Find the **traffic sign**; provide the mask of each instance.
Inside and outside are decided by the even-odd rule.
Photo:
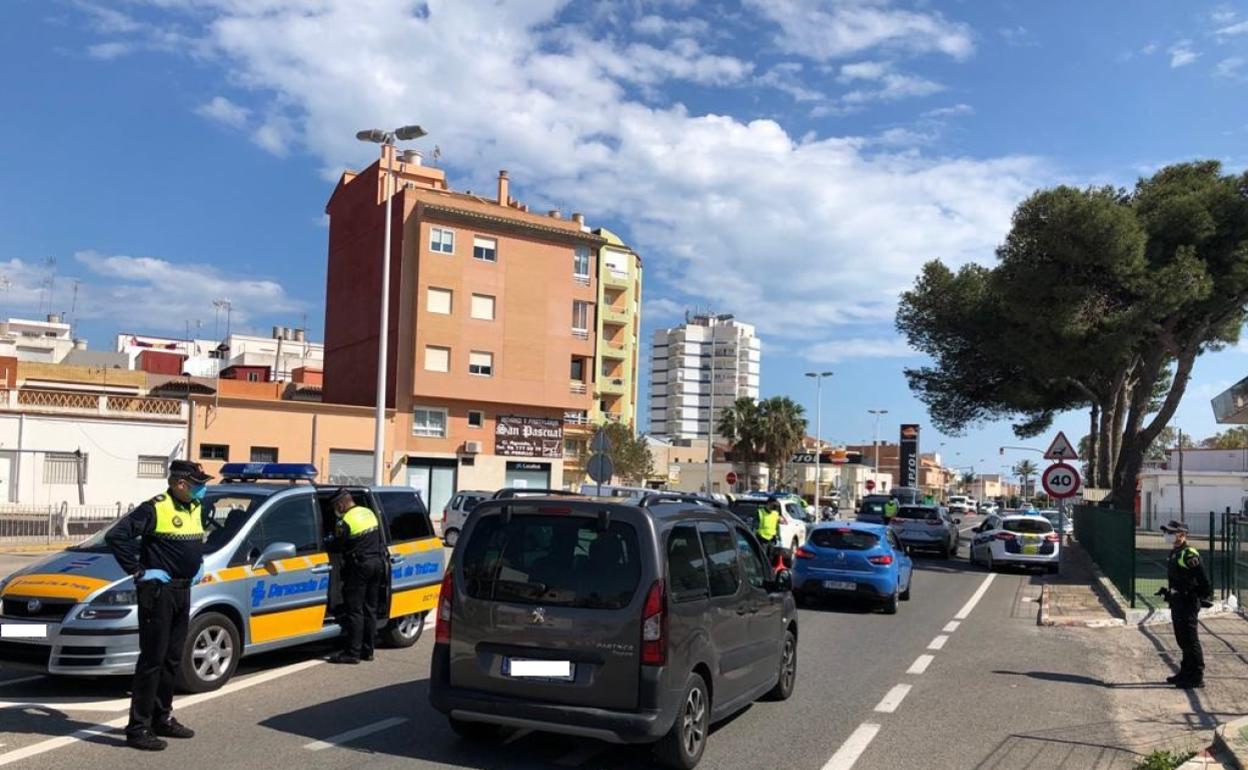
[[[595,454],[590,457],[587,466],[587,472],[590,478],[600,484],[609,482],[614,474],[614,467],[611,458],[605,454]]]
[[[877,483],[873,480],[869,479],[865,481],[865,487],[868,492],[873,491]]]
[[[1075,448],[1067,438],[1063,432],[1059,432],[1044,455],[1045,459],[1059,461],[1079,459]]]
[[[600,427],[596,431],[591,439],[590,448],[593,453],[607,453],[611,451],[612,447],[611,442],[604,428]]]
[[[1056,463],[1045,469],[1041,477],[1042,486],[1050,497],[1061,499],[1076,496],[1081,486],[1081,480],[1079,472],[1075,467],[1064,463]]]
[[[734,485],[738,482],[738,477],[736,473],[730,470],[726,475],[726,482],[730,485]]]

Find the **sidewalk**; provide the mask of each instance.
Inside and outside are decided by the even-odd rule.
[[[1039,624],[1046,626],[1075,626],[1091,628],[1125,626],[1124,604],[1111,583],[1101,576],[1087,553],[1075,542],[1062,547],[1060,574],[1052,577],[1043,585],[1040,603]]]

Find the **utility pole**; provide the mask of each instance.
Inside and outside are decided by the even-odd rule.
[[[873,438],[874,456],[874,468],[877,478],[879,474],[879,426],[881,416],[889,412],[885,409],[880,410],[868,410],[869,414],[874,415],[875,419]]]
[[[1183,453],[1183,435],[1180,427],[1178,430],[1178,446],[1177,450],[1178,458],[1178,475],[1179,493],[1180,515],[1180,521],[1186,523],[1185,510],[1184,466]]]
[[[706,478],[705,487],[708,498],[712,495],[712,465],[715,410],[714,406],[715,354],[714,319],[712,314],[708,308],[707,317],[709,342],[711,354],[710,363],[710,379],[709,386],[710,406],[708,414],[708,442],[706,458]]]
[[[829,371],[825,372],[807,372],[805,376],[815,379],[817,387],[816,424],[815,474],[814,505],[816,518],[821,518],[820,500],[821,474],[821,450],[822,446],[821,435],[821,386],[823,377],[832,377],[834,372]]]

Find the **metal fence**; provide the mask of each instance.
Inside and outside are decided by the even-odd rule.
[[[1089,506],[1075,506],[1074,511],[1074,537],[1123,596],[1129,598],[1134,597],[1135,568],[1134,517],[1126,512]]]
[[[1231,555],[1232,588],[1237,598],[1238,605],[1242,612],[1248,597],[1248,556],[1248,518],[1241,517],[1235,524],[1235,538],[1233,548],[1229,551]]]
[[[132,506],[123,507],[121,503],[111,506],[70,506],[66,502],[41,505],[0,504],[0,545],[38,545],[69,544],[82,540],[103,529],[129,511]]]

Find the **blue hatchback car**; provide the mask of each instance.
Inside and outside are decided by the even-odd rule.
[[[810,532],[807,542],[796,551],[792,570],[793,590],[799,603],[815,597],[854,597],[882,604],[888,614],[897,612],[898,601],[910,599],[913,562],[893,531],[885,525],[860,522],[839,522],[818,525]]]

